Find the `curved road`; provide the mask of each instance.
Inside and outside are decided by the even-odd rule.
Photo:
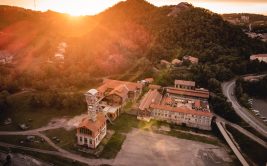
[[[232,104],[233,107],[236,112],[240,117],[257,131],[267,138],[267,126],[260,121],[249,112],[249,110],[241,106],[238,102],[234,95],[230,95],[233,94],[234,94],[234,90],[235,84],[236,79],[234,79],[228,82],[224,82],[222,85],[223,94],[225,95]]]

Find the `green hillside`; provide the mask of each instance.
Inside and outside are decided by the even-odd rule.
[[[98,78],[114,75],[122,75],[121,78],[127,69],[132,68],[137,68],[138,76],[130,77],[137,79],[147,76],[161,76],[160,84],[171,84],[175,78],[181,78],[195,80],[202,86],[208,87],[208,80],[221,81],[229,79],[235,75],[263,70],[265,67],[257,62],[249,62],[250,54],[267,52],[267,44],[255,39],[248,38],[238,26],[232,25],[223,20],[221,16],[202,8],[178,6],[172,6],[156,7],[143,0],[130,0],[120,3],[95,16],[74,17],[50,11],[41,13],[14,7],[0,6],[1,26],[1,32],[0,49],[10,51],[14,56],[15,65],[1,66],[0,90],[7,90],[31,87],[42,90],[47,89],[62,89],[71,87],[80,88],[85,87],[91,83],[96,83]],[[170,61],[175,58],[181,59],[184,55],[191,55],[199,58],[201,64],[178,70],[161,71],[158,67],[159,61],[163,59]],[[60,41],[68,44],[65,55],[64,63],[51,62],[58,48]],[[138,66],[133,62],[138,62],[140,58],[147,59]],[[126,72],[131,75],[135,74],[135,70]],[[144,68],[144,72],[140,76],[140,69]],[[160,74],[155,72],[155,68],[159,69]]]

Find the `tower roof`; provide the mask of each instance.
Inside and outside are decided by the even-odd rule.
[[[90,89],[86,94],[96,95],[98,92],[98,90],[94,89]]]

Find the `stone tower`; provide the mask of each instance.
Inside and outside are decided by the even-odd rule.
[[[86,100],[87,104],[87,108],[89,119],[93,120],[91,121],[96,121],[97,113],[96,115],[97,111],[98,107],[99,109],[99,105],[97,95],[98,91],[95,89],[90,89],[89,91],[85,93]]]

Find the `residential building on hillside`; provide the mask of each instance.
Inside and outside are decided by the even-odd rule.
[[[264,62],[267,63],[267,54],[255,54],[250,56],[250,60],[256,60],[256,59],[260,61],[260,62]]]
[[[166,60],[160,60],[161,67],[162,66],[166,68],[170,68],[171,67],[171,63]]]
[[[0,64],[8,64],[12,63],[13,59],[13,55],[6,51],[0,51]]]
[[[171,63],[172,63],[172,65],[176,66],[181,64],[183,62],[181,60],[177,59],[173,59]]]
[[[175,80],[175,87],[165,87],[160,93],[158,89],[151,89],[145,94],[140,103],[139,108],[137,119],[148,121],[151,119],[166,121],[170,123],[174,123],[180,125],[184,125],[205,130],[211,130],[212,113],[210,112],[208,100],[209,96],[209,91],[203,88],[199,89],[195,89],[195,82],[189,81],[179,80]]]
[[[182,89],[190,89],[194,90],[195,88],[195,82],[191,81],[179,80],[175,80],[175,88]]]
[[[146,78],[144,79],[146,83],[150,84],[154,82],[154,79],[152,78]]]
[[[192,63],[193,64],[198,64],[199,60],[198,58],[191,56],[184,56],[183,59],[183,61],[188,61]]]

